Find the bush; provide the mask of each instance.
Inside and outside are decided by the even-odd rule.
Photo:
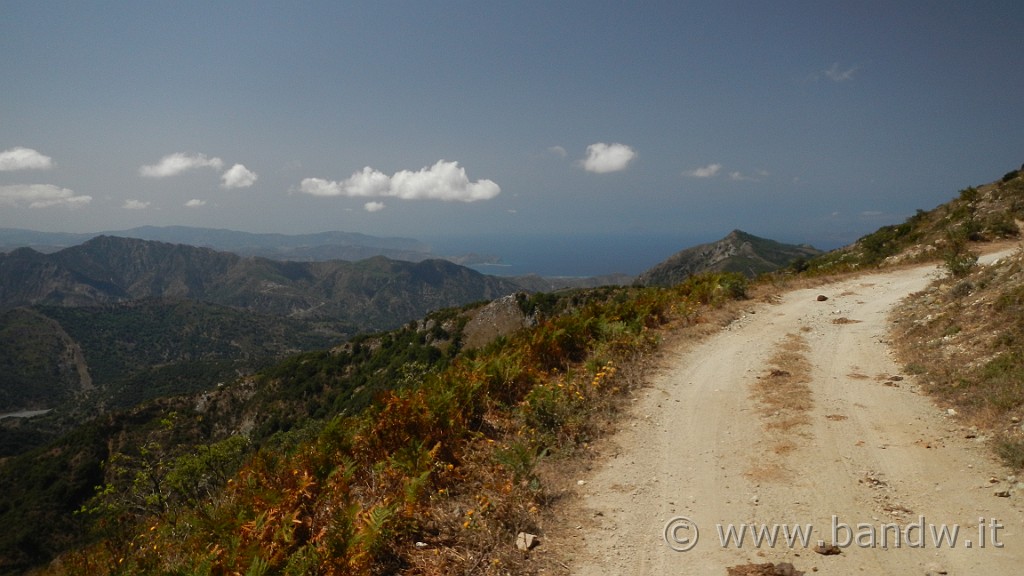
[[[1018,225],[1010,215],[1001,213],[991,215],[984,223],[985,229],[996,238],[1008,238],[1017,237],[1020,232]]]
[[[943,260],[946,268],[954,278],[962,278],[968,275],[973,269],[977,263],[978,259],[978,255],[967,248],[966,232],[963,228],[956,230],[952,230],[947,233],[948,245],[943,255]]]
[[[748,279],[741,274],[731,272],[727,273],[708,273],[691,276],[676,288],[686,298],[698,303],[717,307],[731,300],[744,299],[747,295]]]
[[[1024,440],[1006,437],[997,438],[996,445],[996,452],[1007,466],[1015,470],[1024,469]]]

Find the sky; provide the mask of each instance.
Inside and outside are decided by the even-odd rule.
[[[337,2],[69,2],[1,0],[0,5],[0,227],[76,232],[179,225],[261,232],[298,233],[337,230],[441,242],[489,238],[491,248],[532,239],[605,239],[594,247],[659,239],[677,249],[722,237],[734,229],[777,240],[831,249],[955,197],[960,189],[998,179],[1024,162],[1024,3],[1013,1],[687,2]]]

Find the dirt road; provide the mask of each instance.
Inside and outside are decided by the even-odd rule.
[[[1024,573],[1024,490],[1017,490],[985,445],[944,408],[917,392],[913,377],[903,373],[888,351],[887,315],[892,306],[909,293],[923,289],[938,270],[932,267],[889,272],[785,294],[777,304],[752,304],[747,314],[715,335],[670,360],[635,402],[633,419],[605,445],[602,463],[578,485],[580,499],[571,572],[584,575],[671,574],[724,575],[732,565],[788,562],[809,574],[972,574],[1011,575]],[[802,387],[791,393],[792,405],[775,410],[760,395],[776,375],[788,375],[786,367],[772,367],[778,351],[787,350],[806,361]],[[777,542],[756,545],[750,529],[776,531]],[[822,555],[812,549],[820,542],[838,545],[838,554]],[[802,527],[792,544],[786,543],[784,528]],[[1013,487],[1010,497],[996,494]]]

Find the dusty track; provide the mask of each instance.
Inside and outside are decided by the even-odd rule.
[[[924,574],[928,573],[1013,575],[1024,573],[1024,521],[1019,492],[1008,498],[994,495],[1007,486],[1007,473],[979,440],[971,439],[956,418],[916,391],[913,377],[903,374],[888,350],[887,313],[905,295],[924,288],[937,271],[933,266],[888,272],[785,294],[777,304],[751,305],[750,312],[715,335],[670,359],[636,402],[631,421],[604,446],[603,460],[578,488],[580,505],[573,523],[571,573],[587,575],[664,574],[724,575],[730,565],[789,561],[799,570],[824,574]],[[769,377],[770,360],[789,335],[797,335],[807,344],[802,353],[811,366],[802,400],[811,400],[798,426],[772,426],[780,414],[766,413],[753,391]],[[743,523],[813,525],[810,545],[754,545],[748,536],[743,546],[722,547],[716,526]],[[699,529],[699,538],[691,550],[677,553],[664,538],[665,525],[676,516],[687,516]],[[812,549],[819,541],[832,542],[834,514],[840,543],[856,536],[838,555],[820,555]],[[925,534],[915,529],[896,548],[893,527],[887,529],[887,548],[882,546],[883,525],[919,525],[923,518]],[[931,524],[960,529],[955,548],[934,543]],[[693,536],[692,525],[686,524],[670,533],[680,543]]]

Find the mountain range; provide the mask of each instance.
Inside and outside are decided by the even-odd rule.
[[[22,247],[29,247],[41,252],[50,253],[81,244],[97,236],[113,236],[187,245],[234,253],[243,256],[252,256],[292,261],[361,260],[377,255],[399,260],[416,261],[441,257],[433,254],[427,244],[414,239],[394,237],[381,237],[349,232],[337,231],[295,235],[268,233],[251,233],[231,230],[176,226],[144,226],[126,230],[91,233],[73,233],[45,232],[0,227],[0,253]],[[466,257],[456,257],[455,261],[461,259],[465,263]]]
[[[67,306],[100,306],[144,300],[196,300],[259,313],[299,319],[328,320],[371,330],[389,328],[439,308],[499,297],[520,289],[517,284],[497,277],[487,276],[444,260],[434,259],[411,262],[377,256],[359,261],[292,262],[245,256],[184,245],[100,235],[81,244],[48,255],[25,247],[0,256],[0,308],[36,305]]]

